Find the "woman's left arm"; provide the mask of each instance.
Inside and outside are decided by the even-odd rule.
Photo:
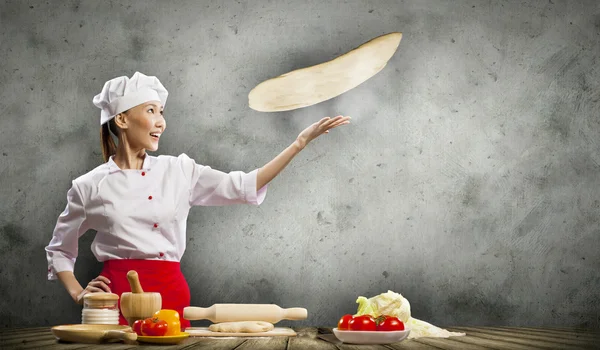
[[[261,189],[280,173],[301,150],[310,142],[319,136],[324,133],[329,133],[329,130],[342,125],[349,123],[350,117],[336,116],[338,117],[332,118],[326,117],[317,122],[314,123],[300,133],[294,142],[272,160],[258,170],[256,188]]]

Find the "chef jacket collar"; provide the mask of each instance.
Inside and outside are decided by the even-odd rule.
[[[114,155],[109,157],[108,163],[109,169],[109,173],[113,173],[115,172],[122,171],[117,164],[113,161]],[[151,161],[149,156],[146,152],[142,166],[143,167],[137,171],[150,171],[151,169]],[[138,170],[136,169],[125,169],[128,170]]]

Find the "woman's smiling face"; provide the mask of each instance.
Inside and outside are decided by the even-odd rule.
[[[163,105],[158,101],[149,101],[130,109],[117,117],[116,123],[121,129],[127,139],[127,143],[134,149],[143,149],[151,151],[158,150],[159,138],[166,128],[166,122],[163,116]]]

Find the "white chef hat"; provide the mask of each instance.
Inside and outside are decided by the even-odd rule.
[[[153,76],[147,76],[139,72],[135,72],[131,78],[123,76],[112,79],[106,82],[100,94],[96,95],[93,99],[94,105],[101,109],[101,125],[109,121],[115,116],[133,107],[149,101],[159,101],[165,106],[168,94],[168,92],[158,79]]]

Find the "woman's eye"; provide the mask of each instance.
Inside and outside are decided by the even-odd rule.
[[[151,107],[148,111],[148,112],[153,113],[154,113],[154,109],[152,108]]]

